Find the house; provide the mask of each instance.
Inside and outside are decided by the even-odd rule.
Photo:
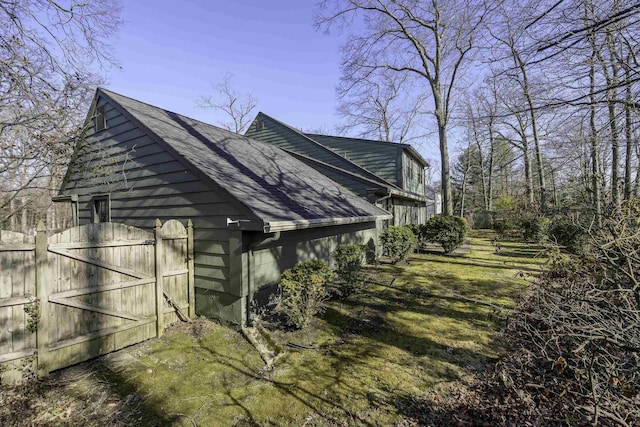
[[[226,131],[202,122],[102,89],[98,89],[87,117],[85,135],[77,145],[57,201],[70,204],[75,223],[120,222],[143,228],[152,228],[156,218],[165,219],[193,220],[194,227],[196,313],[241,326],[250,318],[251,299],[258,288],[278,281],[282,271],[305,259],[328,259],[336,245],[353,243],[366,244],[375,250],[377,243],[377,223],[388,219],[392,216],[276,146]]]
[[[245,135],[277,146],[364,198],[393,214],[392,225],[420,224],[425,222],[428,216],[426,205],[429,200],[425,193],[424,168],[428,167],[427,161],[408,144],[391,143],[362,139],[313,134],[306,134],[265,114],[260,112],[246,131]]]

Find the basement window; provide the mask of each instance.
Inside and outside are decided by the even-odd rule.
[[[108,195],[104,195],[100,196],[96,196],[92,199],[93,215],[93,223],[103,223],[111,221],[110,210],[110,200]]]
[[[105,107],[106,106],[102,105],[96,108],[95,123],[95,131],[98,132],[103,130],[106,129],[106,118]]]

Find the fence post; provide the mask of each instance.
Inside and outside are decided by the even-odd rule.
[[[162,261],[164,249],[162,241],[162,224],[160,220],[156,218],[155,229],[155,263],[156,285],[156,315],[157,319],[156,324],[156,337],[160,338],[163,334],[164,328],[164,306],[163,302],[164,298],[163,291],[163,268]]]
[[[195,307],[194,264],[194,245],[193,224],[190,218],[187,223],[187,257],[188,279],[188,299],[189,307],[188,312],[189,318],[193,319],[195,315]]]
[[[39,376],[47,376],[49,373],[49,323],[52,319],[49,319],[48,292],[46,280],[48,276],[48,240],[44,223],[40,220],[37,225],[35,256],[36,297],[39,304],[39,318],[37,324],[36,334],[37,354],[37,368]]]

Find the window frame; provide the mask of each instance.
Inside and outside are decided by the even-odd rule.
[[[108,222],[111,222],[111,203],[109,194],[101,194],[93,197],[91,200],[92,224],[96,224]],[[106,217],[106,221],[101,221],[100,214],[98,210],[98,205],[103,202],[106,203],[105,209]]]
[[[96,107],[95,122],[95,131],[96,133],[106,129],[107,127],[107,122],[106,118],[105,105],[101,105]]]

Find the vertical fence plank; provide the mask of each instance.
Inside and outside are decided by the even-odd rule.
[[[188,274],[188,294],[189,310],[188,308],[189,317],[192,318],[195,316],[195,291],[194,262],[194,239],[193,224],[190,218],[187,223],[188,240],[187,241],[187,267],[189,271]]]
[[[30,350],[37,355],[38,374],[45,377],[50,371],[112,350],[110,342],[121,341],[113,348],[120,348],[128,343],[135,343],[155,336],[162,336],[166,324],[178,318],[173,312],[165,317],[165,292],[180,306],[189,305],[189,317],[195,316],[193,225],[189,220],[187,230],[178,220],[170,220],[164,225],[157,219],[155,230],[155,245],[148,242],[151,235],[146,231],[132,227],[119,229],[120,225],[110,224],[108,228],[93,225],[76,227],[48,237],[44,223],[38,224],[36,238],[30,240],[31,249],[22,248],[16,252],[9,250],[0,252],[0,296],[7,298],[23,298],[28,295],[34,295],[39,303],[39,315],[36,333],[26,333],[27,317],[22,304],[0,309],[0,355]],[[76,254],[82,258],[101,260],[105,263],[128,268],[151,277],[155,276],[155,283],[128,288],[74,295],[63,297],[56,294],[102,285],[106,286],[130,280],[128,276],[93,263],[73,258]],[[137,328],[110,333],[106,331],[109,327],[124,326],[125,322],[119,318],[106,320],[109,314],[99,314],[90,309],[49,302],[49,298],[68,298],[71,303],[79,302],[112,310],[146,316],[156,316],[156,322]],[[58,255],[55,251],[68,249],[68,256]],[[126,245],[126,240],[136,240],[130,245]],[[0,237],[4,243],[5,232]],[[18,354],[18,360],[26,357]]]
[[[164,328],[163,295],[163,267],[162,263],[164,250],[162,239],[162,224],[160,220],[156,218],[155,231],[155,238],[156,242],[155,247],[155,263],[156,285],[156,314],[157,318],[156,325],[156,337],[162,337]]]
[[[46,280],[48,276],[48,254],[46,229],[44,224],[41,220],[37,225],[36,244],[36,286],[37,298],[40,302],[40,318],[37,325],[36,339],[37,343],[38,374],[46,377],[49,373],[49,351],[48,347],[49,343],[49,322],[56,320],[48,318],[49,311],[48,292]]]

